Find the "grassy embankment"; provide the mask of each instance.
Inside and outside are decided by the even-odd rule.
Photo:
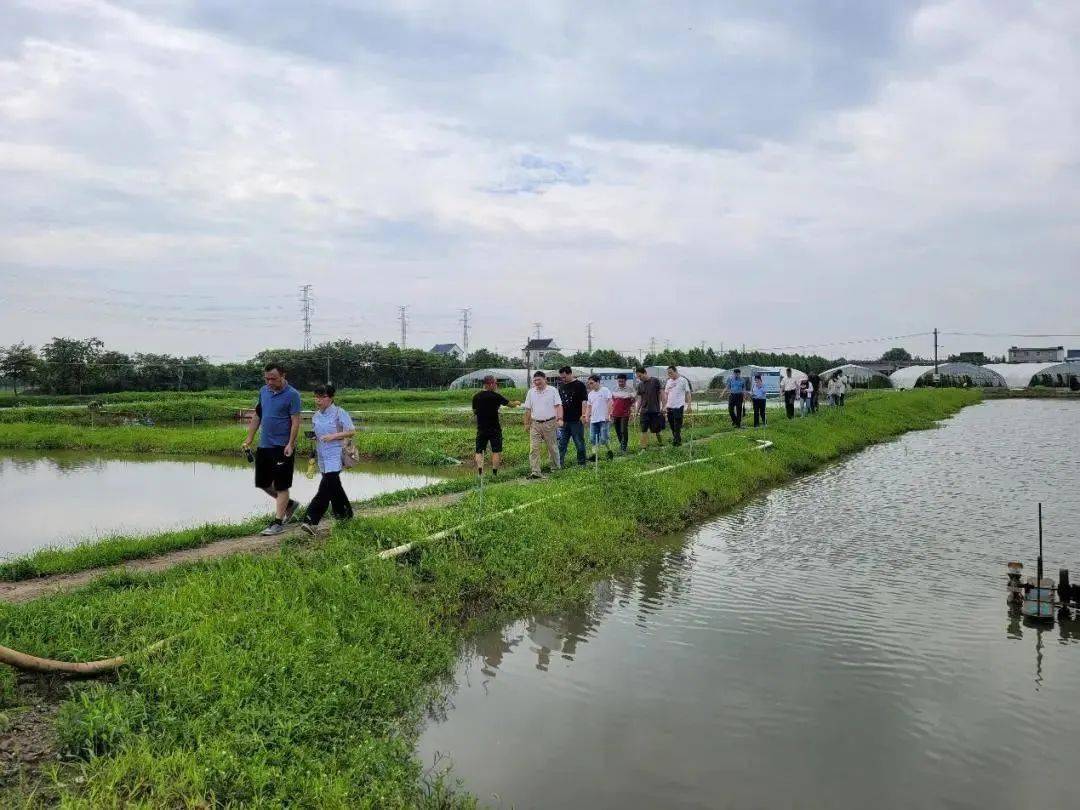
[[[71,573],[204,545],[219,540],[249,535],[262,528],[269,515],[236,524],[208,524],[174,531],[144,535],[120,535],[92,540],[73,546],[43,549],[0,563],[0,581],[15,581],[56,574]],[[429,486],[394,491],[355,503],[357,509],[398,504],[426,496],[460,492],[475,488],[477,482],[472,474],[454,476]],[[501,474],[502,482],[523,475],[528,471],[527,448],[522,434],[507,442]],[[693,435],[698,442],[730,428],[714,426],[697,427]],[[469,431],[460,436],[463,444],[455,449],[463,453],[471,453],[473,432]]]
[[[652,453],[595,472],[577,469],[531,488],[505,484],[487,489],[486,512],[565,493],[571,496],[463,528],[446,540],[424,545],[396,562],[372,560],[372,552],[478,517],[478,503],[471,496],[458,506],[391,517],[361,519],[336,527],[324,547],[302,553],[290,548],[273,557],[238,557],[146,577],[116,577],[79,592],[0,609],[0,636],[5,644],[52,657],[84,660],[138,649],[180,633],[162,652],[136,657],[112,682],[71,685],[72,695],[61,707],[57,729],[63,749],[76,760],[41,778],[38,797],[72,806],[178,806],[287,803],[335,807],[469,804],[421,786],[421,767],[412,754],[415,725],[432,687],[452,666],[458,644],[478,620],[514,615],[588,598],[591,582],[655,553],[649,533],[671,531],[844,454],[911,429],[925,428],[979,398],[977,393],[956,390],[868,394],[807,420],[779,420],[768,432],[775,449],[750,453],[752,432],[725,432],[704,444],[715,460],[641,479],[633,473],[674,459],[676,452]]]
[[[98,427],[55,423],[15,422],[0,425],[0,448],[46,450],[78,450],[108,453],[147,453],[177,455],[239,455],[246,428],[243,424],[191,427],[134,425]],[[392,411],[370,412],[361,420],[355,442],[362,456],[367,459],[415,464],[444,464],[466,459],[471,455],[475,433],[470,414],[420,411],[409,413]],[[503,413],[507,458],[522,458],[527,452],[527,438],[520,426],[521,412],[512,410]],[[727,419],[719,410],[695,415],[695,427],[715,426]],[[402,422],[411,422],[405,430],[393,426]],[[447,422],[468,426],[457,427],[445,426]]]

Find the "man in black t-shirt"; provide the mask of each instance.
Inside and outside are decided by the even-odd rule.
[[[477,431],[475,449],[475,457],[478,476],[483,474],[484,452],[489,444],[492,455],[492,475],[497,475],[501,460],[503,441],[499,412],[499,407],[511,405],[510,401],[497,392],[497,379],[492,375],[486,375],[483,380],[483,389],[473,397],[472,408],[476,417]]]
[[[581,420],[583,407],[588,397],[588,390],[583,382],[574,378],[572,370],[568,365],[559,369],[560,382],[558,388],[563,407],[563,423],[559,426],[558,437],[558,447],[561,465],[565,464],[565,457],[569,442],[572,438],[577,452],[577,461],[579,465],[586,465],[586,452],[584,434],[584,426]]]

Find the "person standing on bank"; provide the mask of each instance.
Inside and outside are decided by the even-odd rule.
[[[632,411],[636,396],[634,389],[627,385],[627,374],[619,373],[616,378],[618,384],[612,393],[611,414],[620,448],[621,453],[625,454],[628,448],[629,426]]]
[[[725,388],[728,393],[728,405],[729,417],[735,429],[741,429],[741,423],[744,415],[746,386],[746,379],[741,376],[741,369],[735,368],[728,379]]]
[[[799,381],[799,390],[800,416],[806,417],[811,412],[811,398],[813,391],[812,385],[808,377]]]
[[[685,413],[690,411],[692,397],[688,380],[678,374],[677,367],[672,365],[667,367],[667,380],[663,394],[663,401],[667,416],[667,420],[672,432],[672,446],[681,446],[682,442],[681,434]]]
[[[547,377],[541,370],[533,374],[533,386],[529,391],[523,404],[524,410],[524,426],[530,437],[530,472],[528,477],[532,479],[541,478],[541,446],[546,445],[553,470],[559,469],[560,462],[556,439],[557,428],[563,424],[563,406],[558,392],[547,384]]]
[[[472,398],[472,409],[475,415],[477,429],[475,447],[475,458],[477,474],[482,476],[484,465],[484,454],[486,449],[490,444],[491,452],[491,474],[497,476],[501,462],[503,439],[499,411],[499,407],[512,405],[509,401],[497,391],[497,379],[492,375],[488,375],[483,378],[483,389]]]
[[[584,383],[574,378],[572,370],[569,366],[563,366],[559,371],[560,380],[558,391],[563,407],[562,423],[558,432],[558,443],[560,466],[564,464],[569,441],[573,439],[577,454],[577,463],[584,466],[587,460],[582,416],[584,405],[588,397],[588,391]]]
[[[340,477],[344,466],[343,459],[345,441],[355,435],[355,428],[349,413],[334,403],[335,387],[330,383],[314,387],[316,410],[312,417],[312,430],[316,442],[315,451],[321,478],[317,492],[309,504],[301,528],[312,536],[316,535],[316,528],[330,506],[336,519],[345,520],[353,518],[353,509],[341,483]]]
[[[792,370],[790,367],[785,369],[786,373],[780,377],[780,390],[783,397],[785,408],[787,419],[793,419],[795,414],[795,401],[798,391],[798,382],[792,375]]]
[[[588,399],[585,411],[585,417],[590,427],[590,442],[593,448],[592,460],[597,460],[600,447],[602,444],[609,460],[615,457],[609,445],[610,422],[609,418],[613,399],[612,392],[601,384],[600,377],[594,374],[589,376],[587,384],[588,392]]]
[[[642,450],[648,447],[648,433],[654,434],[658,445],[663,446],[662,433],[664,426],[661,408],[661,395],[662,389],[660,381],[650,375],[645,367],[638,366],[635,372],[638,382],[636,386],[638,401],[638,411],[640,420],[641,442]]]
[[[767,395],[761,372],[754,374],[751,390],[751,398],[755,428],[759,427],[759,418],[761,427],[766,427],[766,411]]]
[[[810,412],[814,413],[818,411],[819,400],[821,384],[821,380],[819,374],[810,374],[809,380],[811,388],[810,395]]]
[[[845,402],[845,395],[848,388],[847,382],[843,375],[843,371],[838,371],[834,379],[836,380],[838,393],[837,404],[840,406],[844,406]]]
[[[266,537],[284,532],[284,523],[291,520],[299,504],[288,496],[292,484],[295,460],[294,450],[300,426],[301,397],[298,391],[287,383],[283,367],[277,363],[268,363],[264,369],[264,385],[260,391],[256,412],[249,426],[248,434],[242,445],[243,450],[249,450],[256,433],[260,434],[255,460],[255,486],[264,491],[275,500],[275,519],[260,533]]]

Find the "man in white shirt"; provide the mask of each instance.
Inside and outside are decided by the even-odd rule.
[[[600,444],[604,446],[609,460],[613,458],[614,454],[609,445],[610,423],[610,414],[612,402],[612,392],[602,385],[598,375],[593,374],[587,379],[588,396],[585,411],[585,417],[590,427],[590,441],[593,447],[593,461],[597,459]]]
[[[848,386],[842,371],[838,371],[835,377],[837,384],[838,399],[836,403],[842,407],[845,403],[845,396]]]
[[[798,381],[793,376],[792,368],[788,367],[780,378],[780,390],[784,400],[787,419],[793,419],[795,414],[795,401],[798,390]]]
[[[524,410],[524,426],[530,437],[530,472],[528,477],[534,479],[541,478],[541,445],[547,445],[552,471],[560,468],[557,441],[557,429],[562,426],[563,416],[562,400],[556,389],[548,385],[546,376],[541,370],[533,374],[533,386],[529,391],[523,404]]]
[[[673,446],[681,446],[681,431],[685,413],[690,410],[691,400],[690,384],[686,378],[679,375],[676,367],[672,365],[667,368],[667,380],[663,394],[664,406],[666,410],[668,423],[671,428],[673,436]]]

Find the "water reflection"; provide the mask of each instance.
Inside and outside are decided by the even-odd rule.
[[[252,470],[245,460],[217,457],[174,458],[147,455],[108,457],[79,453],[51,453],[47,455],[21,452],[0,456],[0,507],[11,522],[0,543],[0,557],[21,554],[49,545],[68,545],[99,537],[124,533],[136,534],[219,521],[237,520],[270,512],[269,498],[254,488]],[[421,486],[441,480],[426,469],[364,463],[346,473],[345,487],[354,500],[404,488]],[[297,473],[292,494],[304,502],[312,497],[319,481]]]
[[[601,584],[591,605],[543,616],[532,616],[475,639],[463,655],[449,712],[427,727],[417,750],[425,762],[446,754],[465,786],[482,798],[499,796],[519,807],[861,807],[871,795],[875,806],[1063,806],[1070,798],[1071,747],[1080,736],[1080,618],[1074,615],[1045,628],[1026,623],[1005,604],[1005,562],[1032,557],[1033,503],[1046,502],[1048,564],[1080,568],[1080,538],[1069,532],[1080,520],[1080,443],[1074,427],[1080,411],[1074,403],[1000,402],[968,409],[941,430],[909,435],[777,490],[670,543],[641,569]]]

